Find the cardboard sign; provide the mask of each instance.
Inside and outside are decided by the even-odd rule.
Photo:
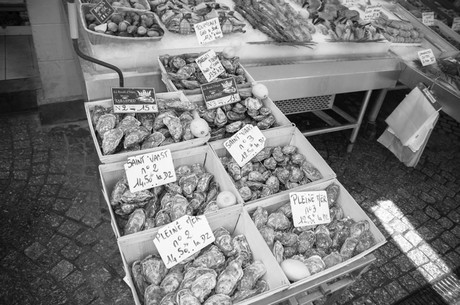
[[[264,148],[266,139],[258,127],[248,124],[243,127],[243,128],[230,138],[224,142],[224,145],[227,150],[236,161],[239,166],[242,167],[261,151]]]
[[[422,66],[425,66],[430,65],[436,63],[436,59],[431,49],[425,49],[427,50],[418,51],[418,56],[421,62]]]
[[[210,50],[196,59],[195,61],[200,69],[204,75],[207,81],[210,82],[216,78],[222,73],[225,71],[225,70],[216,54],[214,50]]]
[[[124,166],[130,191],[134,193],[135,192],[166,184],[177,180],[174,166],[170,150],[166,149],[161,151],[153,152],[128,158],[127,162]]]
[[[155,90],[152,88],[112,88],[112,97],[114,113],[151,113],[158,112],[158,108],[155,97]]]
[[[211,109],[234,103],[241,101],[241,98],[238,91],[236,82],[234,78],[231,77],[226,79],[214,82],[201,85],[202,94],[207,107],[207,109]]]
[[[435,20],[434,16],[434,12],[423,12],[422,15],[422,23],[427,26],[434,26],[435,24],[434,25]]]
[[[453,20],[451,29],[454,31],[460,31],[460,17],[454,17]]]
[[[181,262],[213,242],[215,241],[215,237],[205,216],[204,215],[194,216],[185,215],[175,221],[160,228],[153,241],[163,261],[168,269]]]
[[[194,29],[198,40],[200,45],[216,40],[218,38],[222,38],[223,34],[220,25],[219,20],[217,17],[195,24],[194,25]]]
[[[94,15],[97,20],[101,23],[103,23],[107,21],[115,11],[115,10],[110,4],[107,0],[101,0],[100,2],[96,4],[93,8],[90,9],[90,13]]]
[[[323,191],[298,192],[290,193],[290,202],[292,211],[293,223],[295,227],[309,226],[313,225],[324,224],[331,222],[330,216],[328,200],[326,191],[322,190]]]
[[[373,5],[371,6],[367,6],[365,10],[363,20],[366,22],[372,21],[378,18],[380,15],[381,10],[381,6],[377,5]]]

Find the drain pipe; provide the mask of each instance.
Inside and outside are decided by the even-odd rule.
[[[118,73],[119,81],[119,87],[124,87],[124,79],[122,71],[118,67],[85,54],[80,50],[78,43],[78,38],[79,36],[78,29],[77,10],[75,0],[68,0],[67,2],[70,33],[71,39],[72,39],[73,47],[77,55],[83,59],[100,65],[113,70]]]

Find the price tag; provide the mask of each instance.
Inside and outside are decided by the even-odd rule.
[[[202,94],[207,107],[207,109],[211,109],[234,103],[241,101],[241,98],[238,91],[236,82],[234,78],[231,77],[226,79],[214,82],[201,85]]]
[[[96,4],[93,8],[90,9],[90,13],[94,15],[97,20],[101,23],[104,23],[115,11],[115,10],[110,4],[107,0],[101,0],[100,2]]]
[[[453,31],[460,31],[460,17],[454,17],[453,20],[452,27],[451,27]]]
[[[422,23],[427,26],[434,26],[435,24],[434,25],[435,20],[434,16],[434,12],[423,12],[422,15]]]
[[[290,202],[292,211],[293,223],[295,227],[309,226],[312,225],[325,224],[331,222],[330,216],[327,195],[326,191],[322,190],[323,191],[298,192],[290,193]]]
[[[216,40],[218,38],[222,38],[223,34],[220,25],[219,20],[217,17],[195,24],[194,25],[194,29],[198,40],[200,45]]]
[[[114,109],[114,113],[151,113],[158,112],[158,108],[155,97],[155,90],[152,88],[112,88],[112,97]]]
[[[153,152],[128,158],[127,163],[124,165],[127,177],[129,188],[131,192],[135,192],[166,184],[177,180],[174,166],[170,150],[166,149],[161,151]]]
[[[193,216],[185,215],[175,221],[160,228],[153,241],[163,261],[168,269],[181,262],[210,244],[216,239],[205,216]]]
[[[425,66],[430,65],[436,63],[436,59],[431,49],[425,49],[427,50],[418,51],[418,56],[420,60],[422,65]]]
[[[344,0],[343,4],[346,6],[353,6],[355,4],[355,0]]]
[[[371,6],[367,6],[365,10],[363,20],[366,22],[372,21],[378,18],[380,15],[381,10],[381,6],[379,5],[373,5]]]
[[[224,142],[224,145],[227,150],[236,161],[241,168],[264,148],[266,139],[258,127],[250,124],[246,124],[243,128],[230,138]]]
[[[210,50],[196,59],[195,61],[200,69],[204,75],[207,81],[210,82],[216,78],[225,71],[225,70],[216,54],[214,50]]]

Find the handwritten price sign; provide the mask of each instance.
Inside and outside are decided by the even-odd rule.
[[[376,19],[380,16],[381,10],[381,6],[373,5],[375,6],[367,6],[365,10],[363,20],[367,22],[372,21]]]
[[[422,66],[425,66],[430,65],[436,63],[436,59],[432,50],[430,49],[425,49],[427,50],[418,51],[418,56],[421,62]]]
[[[224,142],[224,146],[231,155],[236,161],[240,167],[244,166],[248,162],[255,156],[264,148],[266,139],[258,127],[248,124],[243,127],[243,128],[230,138]]]
[[[204,75],[207,81],[210,82],[216,78],[225,71],[225,70],[216,54],[214,50],[210,50],[196,59],[195,61],[200,69]]]
[[[460,31],[460,17],[455,17],[453,18],[452,27],[451,27],[453,31],[458,31],[456,32]]]
[[[92,8],[90,9],[90,13],[94,15],[97,20],[101,23],[102,23],[106,22],[115,11],[114,9],[107,0],[103,0],[98,3]]]
[[[124,165],[127,177],[129,188],[131,192],[135,192],[166,184],[177,180],[174,166],[170,150],[166,149],[161,151],[153,152],[128,158],[128,162]]]
[[[435,24],[434,12],[423,12],[422,15],[422,23],[427,26],[434,26]]]
[[[198,40],[200,45],[216,40],[218,38],[222,38],[223,34],[220,25],[219,20],[217,17],[195,24],[194,25],[194,29]]]
[[[290,198],[290,202],[292,211],[293,222],[295,227],[299,227],[329,223],[331,221],[330,216],[327,195],[326,191],[312,191],[308,192],[295,192],[289,194]]]
[[[160,228],[153,241],[163,261],[168,269],[181,262],[210,244],[216,239],[205,216],[193,216],[185,215],[173,222]]]

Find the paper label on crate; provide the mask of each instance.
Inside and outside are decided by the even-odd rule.
[[[244,166],[248,162],[255,156],[264,148],[266,139],[258,127],[250,124],[247,124],[239,131],[234,135],[224,142],[224,146],[231,155],[235,160],[240,167]]]
[[[453,20],[451,29],[454,31],[460,31],[460,17],[454,17]]]
[[[436,63],[436,59],[432,50],[430,49],[425,49],[427,50],[418,51],[418,56],[421,62],[422,66],[425,66],[430,65]]]
[[[427,26],[433,26],[435,25],[435,21],[434,12],[422,12],[422,23]]]
[[[211,109],[234,103],[241,101],[236,82],[234,78],[230,76],[230,78],[225,79],[214,82],[201,85],[202,94],[206,105],[207,109]]]
[[[115,11],[115,10],[108,1],[109,0],[101,0],[100,2],[96,4],[93,8],[90,9],[90,13],[94,15],[98,22],[103,23],[109,19]]]
[[[154,88],[112,88],[112,97],[114,113],[153,113],[158,112],[158,108],[157,103],[155,97],[155,92]]]
[[[327,194],[325,190],[320,191],[298,192],[289,193],[293,221],[294,227],[312,226],[310,225],[326,224],[331,222]]]
[[[225,71],[225,70],[216,54],[214,50],[210,50],[196,59],[195,61],[200,69],[204,75],[207,81],[210,82],[216,78]]]
[[[128,158],[127,162],[124,166],[128,182],[129,188],[132,193],[173,182],[177,180],[171,153],[169,149],[153,152],[135,156]]]
[[[167,268],[170,268],[183,261],[213,242],[215,241],[215,237],[205,216],[204,215],[194,216],[185,215],[180,218],[160,228],[153,241],[161,257]]]
[[[216,40],[217,38],[221,38],[223,37],[223,33],[220,25],[219,20],[216,16],[216,18],[212,18],[199,23],[194,24],[194,28],[198,41],[200,45]]]
[[[381,6],[379,5],[370,5],[372,6],[367,6],[365,10],[363,20],[366,22],[372,21],[376,19],[380,16],[381,10]]]

